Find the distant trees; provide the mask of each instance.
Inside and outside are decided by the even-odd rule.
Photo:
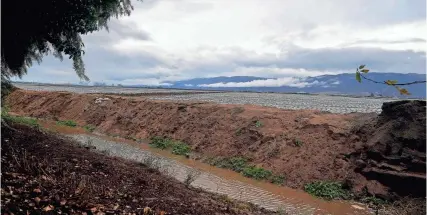
[[[73,60],[73,67],[79,77],[83,80],[90,80],[85,74],[85,67],[82,59],[84,45],[80,35],[90,33],[104,28],[108,29],[107,23],[111,17],[117,18],[124,15],[130,15],[133,8],[129,0],[84,0],[80,1],[68,0],[48,0],[36,1],[32,0],[16,1],[9,0],[7,1],[2,1],[1,10],[2,15],[1,24],[2,31],[1,40],[1,67],[2,83],[7,82],[11,76],[21,76],[25,74],[34,61],[41,63],[43,56],[50,53],[62,60],[64,54]]]
[[[384,84],[386,85],[395,87],[399,92],[402,95],[410,95],[410,93],[407,89],[400,87],[402,86],[409,85],[426,83],[426,81],[418,81],[403,83],[398,83],[398,81],[396,80],[391,80],[379,81],[368,78],[366,75],[370,70],[365,67],[367,66],[363,65],[360,65],[356,70],[356,79],[360,84],[362,81],[362,79],[375,83],[380,84]]]

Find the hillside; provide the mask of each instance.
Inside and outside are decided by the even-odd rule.
[[[361,95],[368,96],[372,94],[378,96],[401,97],[397,91],[392,87],[365,81],[361,84],[356,81],[353,73],[349,74],[326,75],[304,78],[295,78],[294,80],[284,79],[270,79],[258,77],[246,76],[220,77],[191,79],[183,81],[171,82],[169,87],[175,88],[198,89],[224,90],[243,91],[270,92],[295,92],[318,93],[338,94]],[[369,73],[369,78],[376,80],[397,80],[401,83],[410,82],[420,80],[425,80],[425,75],[412,73],[408,74],[394,73]],[[426,84],[418,84],[416,85],[405,86],[412,95],[409,97],[420,98],[426,98]],[[218,85],[226,85],[219,88]]]

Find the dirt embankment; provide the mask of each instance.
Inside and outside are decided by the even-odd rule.
[[[1,155],[2,163],[1,192],[1,209],[3,214],[124,214],[145,214],[149,215],[160,214],[269,214],[272,213],[244,203],[234,202],[224,198],[195,189],[189,189],[183,184],[176,180],[160,174],[157,170],[150,169],[138,163],[127,161],[119,158],[115,158],[92,152],[69,140],[25,126],[13,125],[12,128],[2,126],[2,146]]]
[[[319,180],[347,181],[354,191],[361,193],[366,191],[372,194],[388,194],[395,191],[390,189],[391,185],[370,177],[359,168],[360,159],[355,159],[355,151],[359,155],[367,153],[371,133],[362,131],[361,126],[368,122],[373,123],[376,119],[376,114],[333,114],[307,110],[286,110],[247,105],[221,105],[209,103],[152,101],[146,99],[106,96],[110,99],[96,100],[100,96],[55,92],[32,92],[19,90],[14,92],[8,97],[7,102],[13,112],[24,115],[53,119],[74,120],[82,125],[91,124],[97,126],[97,131],[109,134],[118,134],[122,136],[132,136],[138,138],[148,138],[154,136],[164,136],[183,141],[189,144],[195,151],[207,156],[242,156],[250,159],[252,163],[271,170],[277,174],[282,174],[286,176],[286,185],[295,188],[301,188],[304,184]],[[362,159],[366,163],[371,163]]]
[[[426,193],[426,101],[400,101],[394,102],[384,103],[382,107],[382,114],[356,129],[354,133],[360,137],[363,143],[363,148],[352,153],[350,157],[355,166],[355,171],[365,177],[354,181],[354,185],[355,189],[362,189],[366,183],[365,180],[374,180],[378,183],[369,183],[368,190],[372,193],[385,196],[391,193],[400,196],[406,196],[425,197]]]

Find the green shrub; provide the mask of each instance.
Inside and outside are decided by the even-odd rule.
[[[191,150],[190,146],[187,145],[187,144],[180,142],[177,142],[173,143],[172,149],[172,153],[178,155],[187,155],[189,154]]]
[[[251,166],[243,169],[242,174],[247,177],[253,178],[257,180],[260,180],[269,178],[272,174],[272,172],[268,170],[264,170],[266,169],[259,167]]]
[[[281,175],[274,175],[270,178],[270,182],[274,184],[280,185],[284,185],[286,178],[285,176]]]
[[[77,125],[77,123],[71,120],[66,120],[62,121],[57,121],[56,124],[59,125],[67,126],[72,127],[76,127]]]
[[[255,127],[259,128],[260,127],[263,125],[262,122],[258,121],[255,122]]]
[[[172,146],[173,145],[173,141],[167,138],[165,138],[156,136],[151,138],[150,146],[156,148],[163,149],[163,150],[168,148]]]
[[[229,158],[223,158],[219,160],[215,161],[214,165],[218,167],[223,168],[230,169],[237,172],[242,172],[245,167],[247,167],[247,159],[242,157],[233,157]]]
[[[316,182],[310,183],[304,186],[304,190],[308,193],[314,196],[326,199],[326,200],[341,199],[347,199],[349,196],[349,192],[346,190],[344,190],[341,183],[335,182],[320,181]]]
[[[374,196],[368,196],[370,197],[365,197],[361,199],[361,202],[367,203],[372,205],[372,204],[376,206],[385,204],[388,202],[384,200],[376,197]]]
[[[88,124],[82,127],[84,128],[84,129],[89,132],[93,132],[96,128],[94,125]]]

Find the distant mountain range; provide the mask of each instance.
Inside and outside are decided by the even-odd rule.
[[[207,78],[197,78],[188,80],[171,82],[167,88],[200,89],[220,90],[243,91],[270,92],[307,93],[340,94],[366,96],[375,96],[402,97],[396,89],[390,86],[370,82],[362,79],[362,83],[358,83],[355,79],[355,74],[326,75],[304,78],[277,78],[279,79],[248,76],[217,77]],[[413,82],[413,81],[426,80],[426,75],[412,73],[408,74],[392,73],[370,73],[366,75],[371,79],[379,81],[392,80],[396,80],[400,83]],[[416,84],[414,85],[403,86],[411,93],[411,98],[426,98],[426,84]]]

